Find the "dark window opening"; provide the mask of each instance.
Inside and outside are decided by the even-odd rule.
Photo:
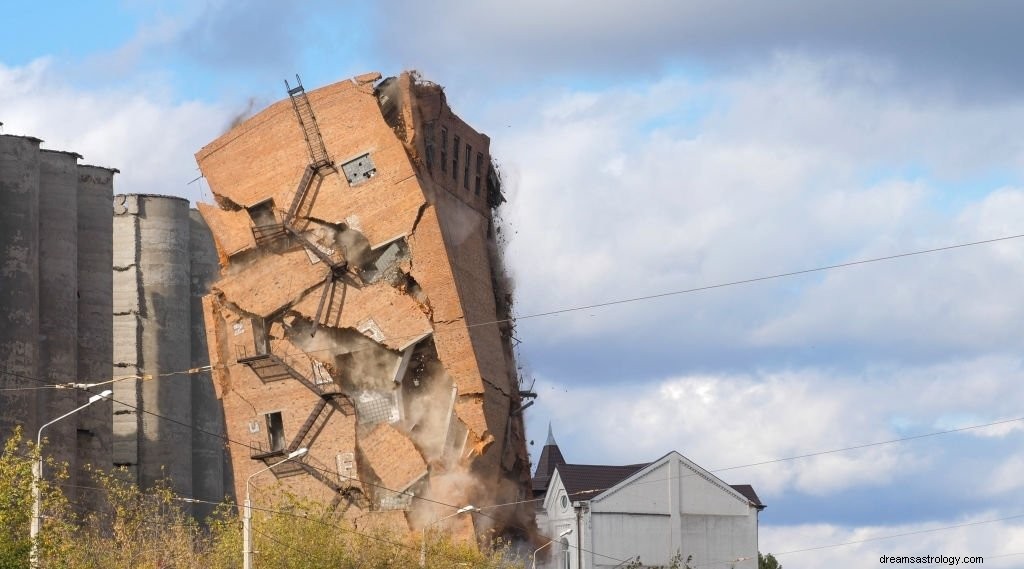
[[[476,161],[475,176],[475,186],[474,191],[475,195],[479,196],[481,192],[481,179],[482,173],[483,157],[482,153],[477,153]]]
[[[457,178],[459,162],[460,138],[457,135],[454,138],[453,150],[452,155],[453,155],[452,166],[452,178],[457,181]]]
[[[271,226],[278,222],[274,213],[274,202],[272,198],[248,207],[247,211],[255,227]]]
[[[471,161],[472,149],[471,145],[466,144],[465,151],[465,161],[463,181],[464,188],[468,190],[469,188],[469,175],[470,165]]]
[[[427,168],[432,171],[434,160],[434,124],[425,124],[425,159]]]
[[[271,451],[281,451],[285,449],[285,440],[283,426],[283,420],[281,412],[274,412],[265,414],[267,429],[269,446]]]
[[[440,156],[441,168],[442,172],[447,172],[447,166],[448,132],[447,128],[442,127],[441,132],[441,151]]]

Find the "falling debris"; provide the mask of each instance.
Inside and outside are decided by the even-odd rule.
[[[358,526],[383,522],[403,531],[418,529],[455,511],[438,504],[486,506],[524,500],[530,486],[522,415],[523,403],[511,344],[510,289],[496,252],[494,209],[504,200],[489,152],[489,138],[468,126],[448,108],[442,88],[411,73],[385,79],[373,72],[306,93],[302,85],[287,85],[289,96],[240,123],[197,153],[197,160],[217,202],[199,207],[216,239],[222,275],[204,301],[211,361],[230,439],[249,443],[230,447],[238,496],[248,476],[302,447],[310,450],[304,457],[272,471],[290,491],[329,502]],[[494,529],[516,534],[533,525],[530,506],[496,508],[487,514],[453,521],[462,531]]]

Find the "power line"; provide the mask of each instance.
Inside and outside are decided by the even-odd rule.
[[[885,261],[1019,239],[1024,237],[1024,233],[907,252],[840,263],[799,270],[778,273],[690,288],[651,294],[571,307],[555,308],[550,310],[507,318],[465,324],[465,329],[507,323],[513,324],[517,321],[558,315],[592,309],[639,302],[765,281]],[[202,366],[198,368],[191,368],[162,373],[156,376],[164,376],[212,371],[213,366]],[[333,350],[332,347],[314,350],[276,354],[282,357],[292,355],[307,354]],[[418,334],[388,336],[381,341],[415,338]],[[432,335],[457,332],[454,330],[432,330]],[[237,366],[242,364],[233,363],[226,366]]]
[[[648,295],[627,298],[580,306],[559,309],[519,316],[512,319],[497,320],[472,324],[467,324],[467,328],[507,322],[514,320],[521,320],[562,314],[566,313],[650,300],[667,297],[776,279],[884,261],[951,250],[1023,238],[1024,234],[1007,236],[908,252],[829,265],[721,283]]]
[[[855,261],[728,282],[649,295],[627,298],[580,306],[557,309],[538,313],[523,315],[510,319],[500,319],[482,322],[464,324],[468,328],[512,322],[519,320],[550,316],[591,309],[650,300],[672,296],[763,281],[877,262],[998,242],[1021,238],[1023,234],[990,239]],[[190,424],[157,414],[123,402],[117,402],[137,411],[149,414],[208,435],[220,438],[232,444],[237,444],[252,449],[250,445],[232,440],[225,436],[209,432]],[[730,467],[721,470],[726,470],[801,458],[890,443],[899,441],[886,441],[842,449],[837,449],[753,464]],[[157,376],[167,376],[179,374],[187,374],[211,370],[211,366],[163,373]],[[37,379],[7,371],[9,375],[37,381]],[[907,440],[945,433],[935,433],[902,439]],[[75,388],[91,393],[88,389],[76,385]],[[333,474],[332,472],[309,465],[313,468]],[[439,504],[454,508],[455,506],[434,501]],[[424,497],[413,496],[425,501]],[[402,338],[398,336],[389,339]]]
[[[1024,421],[1024,416],[979,424],[910,436],[806,453],[792,456],[708,470],[708,472],[720,472],[797,460],[801,459],[886,445],[966,431]],[[379,484],[338,473],[303,462],[306,467],[325,473],[341,477],[384,490],[434,504],[458,509],[458,506],[434,500],[405,491],[398,491]],[[148,411],[144,411],[152,415],[221,439],[229,443],[243,446],[252,450],[251,445],[235,441],[226,436],[202,430],[197,427]],[[682,476],[635,482],[635,484],[662,483],[671,479],[689,477],[698,474],[686,474]],[[483,507],[489,509],[538,501],[541,499],[532,499]],[[575,494],[596,493],[608,490],[608,488],[594,488],[580,491]],[[493,516],[478,511],[480,515],[500,521]],[[37,380],[37,378],[12,374],[26,379]]]

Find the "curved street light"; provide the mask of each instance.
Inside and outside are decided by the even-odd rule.
[[[244,504],[243,519],[243,569],[252,569],[252,558],[253,554],[252,545],[252,534],[251,515],[250,484],[252,479],[256,476],[286,462],[303,456],[308,453],[308,448],[303,447],[291,453],[281,460],[254,473],[247,478],[246,483],[246,496]]]
[[[42,434],[45,428],[82,410],[96,402],[108,399],[113,394],[113,390],[105,390],[99,394],[92,395],[85,404],[63,415],[44,424],[39,428],[36,443],[36,451],[39,457],[33,465],[32,493],[33,499],[33,507],[30,531],[31,544],[30,565],[33,569],[37,568],[39,563],[38,554],[38,534],[41,529],[41,493],[40,484],[43,474],[43,457],[41,448]]]
[[[550,545],[555,542],[555,539],[560,539],[574,532],[572,527],[563,531],[554,539],[549,540],[549,541],[535,550],[532,555],[532,568],[536,569],[536,556],[539,551]]]

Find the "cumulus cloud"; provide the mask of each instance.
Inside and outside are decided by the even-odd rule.
[[[115,180],[115,191],[121,193],[150,193],[176,195],[196,200],[201,196],[201,183],[187,184],[199,175],[193,156],[195,151],[219,134],[231,115],[218,105],[198,102],[171,102],[163,96],[159,85],[154,85],[150,91],[128,88],[81,88],[66,84],[49,59],[41,59],[23,67],[7,67],[0,64],[0,119],[4,124],[4,133],[33,136],[44,140],[43,148],[73,151],[83,155],[81,162],[121,169],[121,173]]]
[[[517,281],[521,315],[701,286],[1021,232],[1012,216],[1017,186],[981,185],[951,208],[948,187],[986,178],[997,168],[1013,183],[1024,177],[1024,146],[1014,134],[1024,119],[1024,105],[1018,101],[967,110],[942,95],[923,100],[879,93],[870,81],[832,82],[839,62],[780,56],[762,71],[716,80],[669,78],[649,85],[583,90],[555,90],[495,104],[487,120],[511,193],[508,217],[517,232],[508,250]],[[619,353],[592,348],[603,343],[648,356],[633,363],[640,374],[663,375],[666,369],[649,369],[649,362],[685,359],[692,368],[768,362],[896,359],[979,355],[1020,346],[1022,320],[1007,301],[1019,276],[1018,243],[1009,243],[568,315],[540,323],[521,321],[538,355],[551,361],[556,349],[572,374],[587,375],[580,363],[598,361],[596,373],[621,372],[612,361]]]
[[[823,454],[819,453],[1019,417],[1023,398],[1013,393],[1024,376],[1024,361],[1009,358],[966,361],[929,367],[878,369],[862,374],[815,368],[735,374],[697,374],[668,378],[653,384],[580,387],[547,380],[539,383],[539,414],[555,417],[557,435],[569,462],[625,464],[650,461],[674,449],[733,483],[751,482],[769,500],[794,492],[819,498],[858,488],[872,488],[884,494],[900,492],[901,486],[922,478],[952,494],[963,495],[958,474],[946,472],[962,446],[977,445],[981,438],[1003,441],[972,459],[981,471],[997,471],[986,493],[1012,491],[1012,480],[1020,465],[1003,462],[1005,449],[1020,437],[1021,421],[910,441]],[[948,425],[949,418],[973,417],[974,422]],[[541,425],[529,425],[538,433]]]

